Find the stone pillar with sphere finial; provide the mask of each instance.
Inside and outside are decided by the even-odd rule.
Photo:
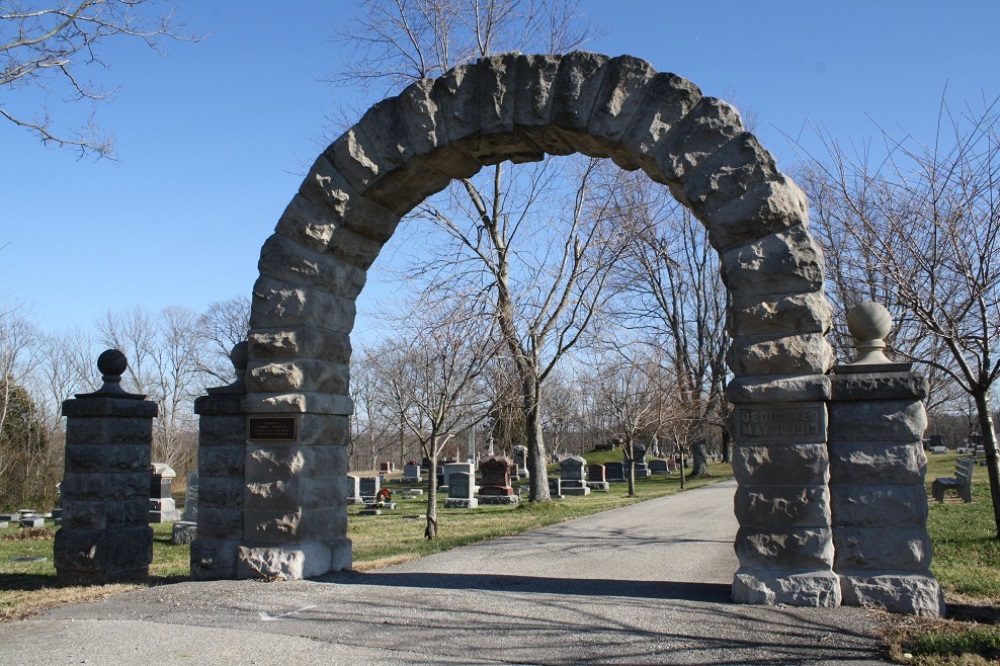
[[[191,572],[193,578],[205,580],[216,579],[232,579],[237,577],[237,552],[243,541],[243,514],[245,483],[245,459],[247,448],[247,418],[243,403],[246,391],[244,378],[247,366],[247,343],[243,341],[235,345],[230,355],[237,380],[227,386],[207,389],[208,395],[196,398],[194,410],[199,416],[198,472],[199,476],[197,528],[191,551]]]
[[[893,324],[888,310],[880,304],[868,302],[856,306],[847,316],[848,329],[855,340],[858,356],[854,362],[834,367],[831,382],[828,441],[830,465],[830,488],[834,551],[834,571],[840,578],[843,605],[885,608],[890,611],[935,617],[944,613],[943,598],[938,583],[930,571],[931,546],[926,527],[928,509],[924,480],[926,459],[921,442],[927,421],[923,400],[927,394],[927,380],[911,370],[911,363],[894,363],[885,356],[886,341]]]
[[[152,557],[153,533],[148,524],[152,431],[152,422],[158,411],[156,403],[145,400],[145,396],[126,392],[119,384],[128,364],[123,352],[111,348],[100,355],[97,364],[103,376],[103,386],[95,393],[81,394],[63,402],[62,412],[66,419],[65,472],[61,486],[62,526],[55,534],[54,558],[58,582],[65,584],[98,584],[142,579],[147,576]]]

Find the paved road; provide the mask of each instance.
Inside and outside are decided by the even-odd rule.
[[[826,610],[740,606],[729,603],[729,588],[737,563],[731,546],[737,526],[731,509],[735,483],[729,482],[365,573],[334,574],[318,580],[274,583],[235,581],[178,584],[128,593],[101,602],[61,607],[22,622],[0,624],[0,664],[198,665],[291,664],[297,666],[427,664],[880,664],[871,616],[859,609]]]

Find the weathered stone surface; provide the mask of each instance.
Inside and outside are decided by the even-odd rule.
[[[273,444],[269,445],[248,445],[246,459],[247,478],[257,480],[272,480],[289,481],[303,474],[316,477],[341,476],[339,483],[344,484],[342,495],[348,491],[345,476],[348,466],[348,450],[346,446],[313,446],[298,444]]]
[[[76,472],[147,472],[150,464],[150,448],[148,444],[107,444],[83,445],[77,443],[65,447],[65,459],[66,469]]]
[[[861,571],[865,570],[926,572],[931,560],[931,544],[925,528],[921,527],[897,527],[883,526],[870,528],[840,526],[834,532],[834,543],[836,555],[834,566],[834,571]]]
[[[115,417],[114,423],[106,426],[109,432],[133,432],[130,422],[137,427],[142,420],[156,417],[158,410],[157,403],[147,400],[139,400],[116,398],[87,398],[65,400],[62,405],[62,415],[66,417]]]
[[[194,412],[199,415],[219,418],[235,418],[242,415],[242,403],[244,396],[240,391],[232,393],[219,393],[200,396],[194,401]],[[202,429],[205,422],[218,423],[214,419],[202,419]],[[231,443],[226,441],[220,440],[220,444]]]
[[[257,393],[247,394],[244,402],[247,414],[266,413],[308,413],[320,415],[341,415],[348,416],[353,413],[353,402],[348,395],[337,395],[309,392],[290,392],[288,393]]]
[[[312,201],[301,194],[296,194],[283,213],[276,226],[275,232],[314,251],[326,253],[338,259],[366,271],[372,264],[382,248],[381,242],[367,238],[344,226],[344,220],[338,212],[344,210],[349,200],[345,198],[338,209]]]
[[[782,336],[741,336],[734,339],[727,354],[727,363],[731,370],[738,375],[809,375],[824,374],[834,362],[832,349],[824,336],[815,332],[796,335]]]
[[[132,579],[145,576],[148,572],[148,565],[152,561],[153,531],[148,525],[117,529],[92,530],[63,528],[56,532],[54,544],[54,557],[58,581],[65,583],[90,584]]]
[[[479,106],[479,121],[480,131],[482,135],[499,134],[514,135],[516,99],[518,93],[517,80],[517,53],[508,53],[480,59],[477,63],[480,101]]]
[[[727,399],[734,404],[746,404],[776,402],[799,402],[826,401],[830,395],[830,380],[825,374],[807,375],[777,376],[770,375],[734,377],[727,386]]]
[[[700,89],[688,80],[671,73],[659,73],[652,78],[643,89],[635,112],[621,140],[624,145],[629,148],[636,161],[653,180],[661,183],[666,181],[666,177],[661,171],[655,157],[655,149],[667,135],[698,103],[703,98]],[[619,166],[629,168],[628,164]]]
[[[821,443],[826,443],[826,411],[825,404],[812,402],[776,402],[772,403],[737,404],[730,415],[730,430],[740,445],[760,444],[767,445]]]
[[[803,444],[799,445],[741,445],[733,448],[733,469],[739,484],[770,486],[789,485],[794,486],[825,485],[829,478],[829,467],[825,444]]]
[[[415,156],[405,123],[401,116],[398,97],[389,97],[375,104],[368,109],[357,124],[351,128],[328,148],[327,153],[333,163],[356,188],[363,193],[376,181],[386,177]]]
[[[353,327],[356,311],[355,300],[330,294],[319,289],[260,276],[254,286],[251,315],[251,328],[281,328],[303,326],[326,328],[333,331],[348,333]],[[248,382],[248,392],[252,390]]]
[[[155,411],[147,416],[104,418],[100,415],[94,416],[77,416],[66,413],[66,404],[70,402],[77,403],[82,401],[74,400],[64,403],[63,412],[64,416],[75,416],[66,421],[66,437],[67,445],[77,446],[104,445],[142,446],[150,441],[152,430],[152,418],[156,415]]]
[[[771,234],[724,252],[721,259],[721,274],[726,285],[733,293],[734,299],[744,301],[759,295],[821,292],[823,285],[823,257],[820,248],[814,243],[805,226],[801,225]]]
[[[403,217],[417,205],[430,196],[446,188],[453,179],[451,175],[437,170],[430,164],[441,161],[420,157],[407,162],[373,184],[365,191],[365,196],[368,200],[385,208],[395,215]],[[506,157],[502,157],[490,163],[502,162]]]
[[[191,575],[194,580],[220,580],[237,578],[237,551],[240,543],[234,539],[206,539],[202,533],[199,536],[192,545],[191,552]],[[201,525],[198,532],[202,531]]]
[[[346,506],[346,493],[348,486],[343,476],[312,477],[300,474],[287,480],[279,479],[259,480],[249,478],[246,484],[245,505],[248,509],[259,509],[271,511],[295,511],[299,509],[304,511],[332,509]]]
[[[480,131],[480,114],[479,110],[480,98],[478,82],[479,69],[474,66],[456,67],[435,80],[432,87],[432,98],[440,115],[447,138],[446,144],[453,144],[471,138],[477,137]],[[435,134],[440,146],[442,140],[440,127]]]
[[[116,501],[149,497],[150,473],[148,469],[143,471],[110,473],[84,473],[67,471],[64,475],[61,490],[64,498],[85,501]]]
[[[240,477],[212,477],[204,476],[200,479],[199,494],[200,508],[211,507],[242,507],[244,499],[244,480]]]
[[[302,391],[343,394],[349,391],[349,364],[300,357],[293,360],[279,361],[254,359],[248,363],[247,372],[248,386],[252,385],[255,391],[268,392],[293,392]]]
[[[364,269],[342,261],[331,255],[321,253],[305,247],[293,240],[279,234],[273,234],[263,245],[258,266],[260,273],[291,284],[302,284],[321,289],[330,294],[350,299],[356,298],[365,284],[366,273]]]
[[[210,415],[201,414],[199,430],[199,447],[206,447],[244,445],[246,438],[246,416],[240,412],[235,414],[221,415],[214,414]],[[236,405],[240,405],[240,400],[237,400]],[[210,400],[215,396],[208,396]]]
[[[347,364],[352,351],[350,337],[347,333],[331,331],[321,327],[310,326],[256,329],[249,335],[249,356],[258,359],[281,359],[302,357]]]
[[[684,182],[704,163],[733,139],[743,133],[742,121],[736,108],[721,100],[711,97],[702,97],[690,111],[657,145],[654,151],[654,159],[664,179],[669,182]],[[682,203],[689,204],[681,192],[672,190]]]
[[[231,539],[240,540],[243,535],[243,527],[242,510],[241,506],[229,507],[200,506],[198,520],[198,539],[204,538],[209,539],[220,539],[224,540]]]
[[[706,224],[713,247],[722,252],[757,239],[769,234],[800,226],[807,227],[809,217],[807,196],[789,177],[783,174],[777,174],[768,180],[726,201],[712,202],[704,208],[701,218]]]
[[[740,485],[735,496],[735,512],[741,526],[746,527],[784,528],[789,527],[819,527],[824,528],[830,524],[830,497],[826,486],[754,486]]]
[[[199,446],[199,452],[198,467],[203,476],[210,477],[214,476],[223,477],[242,476],[244,469],[244,461],[245,447],[241,445],[232,445],[230,446]]]
[[[857,485],[853,483],[847,485],[831,485],[831,496],[834,526],[873,527],[885,526],[904,527],[925,527],[927,518],[927,500],[926,491],[922,484],[900,485]]]
[[[248,543],[293,544],[326,538],[331,535],[346,534],[347,524],[346,508],[328,509],[300,509],[284,511],[280,510],[244,509],[244,537]]]
[[[582,130],[586,128],[590,120],[607,71],[608,57],[599,54],[578,51],[562,56],[553,92],[553,107],[551,123],[561,128],[571,130]]]
[[[922,402],[915,400],[871,400],[867,401],[831,402],[829,406],[830,422],[830,443],[869,441],[898,442],[920,441],[927,426],[926,412]]]
[[[836,442],[830,444],[829,448],[832,483],[877,484],[881,483],[914,484],[923,485],[927,460],[920,441],[908,443],[864,442]]]
[[[146,525],[148,521],[149,497],[140,497],[126,500],[96,501],[68,501],[63,509],[62,522],[63,529],[105,530]]]
[[[749,527],[740,526],[735,543],[735,548],[741,567],[756,569],[783,569],[817,571],[831,569],[834,561],[834,547],[830,528],[806,527],[782,529]]]
[[[607,71],[600,90],[596,97],[587,130],[590,135],[616,142],[622,139],[640,106],[644,88],[657,73],[649,63],[634,57],[625,55],[611,59],[607,64]]]
[[[772,569],[754,569],[742,568],[735,574],[732,592],[733,602],[749,604],[806,606],[826,608],[837,608],[841,602],[841,588],[837,576],[831,572],[776,571]]]
[[[937,581],[930,575],[903,575],[895,574],[873,575],[847,575],[841,574],[841,583],[843,598],[842,605],[884,609],[890,612],[908,614],[934,618],[944,616],[946,609],[943,594]]]
[[[307,199],[328,208],[331,216],[342,221],[344,227],[355,232],[363,237],[381,244],[390,238],[398,225],[401,216],[365,198],[325,156],[320,156],[314,163],[300,187],[299,193]]]
[[[832,309],[824,294],[820,292],[775,295],[762,297],[757,301],[757,297],[747,295],[744,299],[754,301],[749,304],[734,303],[728,313],[727,328],[733,336],[754,335],[785,335],[797,333],[827,333],[831,325]]]
[[[521,55],[516,59],[517,77],[516,106],[514,120],[515,126],[519,128],[539,128],[548,126],[551,121],[553,101],[552,88],[558,74],[561,58],[554,55]]]
[[[857,400],[861,401],[873,399],[884,400],[904,400],[911,399],[922,400],[928,396],[929,384],[925,376],[914,373],[867,373],[833,374],[831,378],[833,399],[839,401]]]
[[[700,219],[708,208],[718,208],[747,191],[762,185],[777,176],[778,170],[774,158],[751,133],[744,132],[733,139],[710,157],[700,162],[696,170],[684,181],[684,197]]]
[[[405,126],[411,149],[415,155],[422,156],[429,154],[446,142],[446,135],[443,131],[440,140],[438,135],[439,129],[443,130],[443,119],[439,112],[437,103],[432,96],[433,80],[422,79],[413,83],[403,90],[397,97],[397,103],[401,118]]]
[[[236,549],[236,577],[243,578],[278,580],[296,580],[320,575],[331,570],[332,556],[330,546],[320,542],[309,542],[290,546],[264,546],[258,547],[242,545]]]

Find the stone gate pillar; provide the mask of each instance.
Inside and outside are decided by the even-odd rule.
[[[105,383],[99,391],[64,401],[61,412],[67,417],[66,432],[65,471],[61,487],[63,512],[62,527],[55,534],[54,558],[58,582],[66,584],[99,584],[145,578],[152,560],[153,532],[148,523],[150,499],[152,423],[158,412],[157,404],[140,395],[127,393],[120,386],[121,375],[127,368],[127,359],[119,350],[107,350],[97,359]]]
[[[861,358],[853,364],[834,367],[830,411],[829,448],[831,463],[830,483],[835,553],[834,570],[840,577],[844,605],[880,607],[895,612],[939,617],[945,610],[938,583],[930,571],[931,545],[926,526],[928,510],[924,481],[926,459],[921,442],[927,421],[923,400],[927,397],[927,379],[910,371],[910,363],[891,363],[880,351],[891,324],[887,310],[878,304],[866,303],[853,310],[848,320],[851,332],[858,341]]]

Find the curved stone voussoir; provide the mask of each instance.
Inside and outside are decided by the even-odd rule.
[[[561,128],[576,131],[586,129],[592,114],[607,71],[609,60],[608,56],[582,51],[576,51],[562,56],[556,80],[551,123]]]
[[[443,130],[443,118],[432,95],[434,81],[430,79],[422,79],[411,84],[398,95],[397,107],[404,124],[410,143],[410,148],[415,156],[427,155],[445,144],[447,140],[446,134]],[[442,136],[438,137],[439,129]]]
[[[809,217],[807,196],[791,179],[782,173],[777,175],[717,207],[707,206],[701,216],[709,229],[711,244],[721,253],[734,247],[782,230],[799,226],[807,229]]]
[[[774,158],[759,142],[753,134],[743,132],[710,157],[702,161],[694,172],[684,182],[684,197],[697,216],[703,220],[707,210],[721,207],[730,201],[739,197],[745,192],[761,185],[777,176],[779,172]]]
[[[621,141],[640,106],[644,88],[657,73],[651,65],[643,60],[627,55],[611,58],[607,65],[607,71],[601,89],[598,93],[593,108],[587,130],[590,135],[614,142]]]
[[[369,187],[365,194],[366,198],[401,218],[426,198],[446,188],[453,179],[450,175],[438,171],[430,166],[426,158],[417,158],[393,171]]]
[[[514,52],[479,59],[476,64],[480,98],[479,109],[480,134],[513,134],[515,125],[516,101],[519,92],[517,80],[518,72],[517,61],[520,55]]]
[[[654,156],[654,149],[680,121],[687,116],[702,98],[701,90],[688,80],[671,73],[657,73],[643,88],[637,107],[627,128],[621,138],[622,142],[635,156],[642,169],[656,182],[665,182],[666,178],[659,168]]]
[[[299,358],[285,361],[252,360],[248,363],[246,380],[248,388],[256,392],[294,392],[347,393],[349,389],[349,365],[309,358]]]
[[[273,234],[263,245],[258,267],[261,276],[268,276],[291,283],[303,283],[323,290],[331,294],[352,299],[356,298],[364,286],[367,274],[365,270],[342,261],[331,255],[316,252],[280,234]]]
[[[785,569],[814,571],[831,570],[834,559],[834,549],[831,530],[825,527],[792,527],[788,528],[746,527],[741,526],[736,536],[735,549],[741,567],[768,569]]]
[[[734,301],[727,315],[727,329],[732,336],[755,335],[788,335],[796,333],[828,333],[832,324],[832,308],[822,291],[814,292],[770,295],[762,298],[756,295],[741,294],[740,301],[751,301],[748,305]]]
[[[654,155],[659,171],[668,182],[683,182],[694,173],[698,167],[744,131],[742,121],[738,112],[732,105],[713,97],[703,97],[691,110],[654,148]],[[689,205],[685,198],[679,197],[680,202]]]
[[[248,337],[250,357],[260,359],[283,359],[304,357],[344,363],[348,363],[351,357],[352,347],[349,334],[313,326],[285,327],[275,328],[257,328],[250,332]]]
[[[735,496],[735,512],[741,526],[766,528],[807,527],[825,527],[831,523],[830,496],[825,485],[795,486],[784,485],[778,486],[750,486],[740,485]]]
[[[777,337],[767,336],[741,336],[734,339],[727,354],[727,362],[730,368],[737,376],[750,375],[806,375],[825,374],[833,364],[833,351],[823,334],[812,333]]]
[[[320,156],[315,162],[300,187],[300,194],[308,200],[328,208],[335,219],[341,221],[344,226],[366,238],[382,243],[390,238],[398,225],[400,216],[385,208],[366,199],[325,156]]]
[[[262,276],[255,282],[251,307],[251,329],[305,326],[313,326],[339,332],[348,333],[352,330],[356,313],[355,300],[333,295],[305,285],[290,283]]]
[[[332,144],[325,153],[357,189],[366,193],[367,188],[399,167],[413,159],[415,155],[397,97],[390,97],[372,106],[355,126]]]
[[[345,262],[364,270],[368,269],[377,257],[383,244],[365,237],[343,226],[343,221],[327,206],[316,203],[297,193],[280,217],[275,232],[317,252],[325,252]]]
[[[824,282],[823,255],[804,226],[797,226],[767,236],[730,250],[721,255],[721,272],[724,283],[731,291],[735,300],[745,302],[758,295],[821,292]]]
[[[435,103],[444,125],[444,132],[448,145],[476,137],[480,134],[480,98],[478,82],[478,68],[474,65],[455,67],[434,81],[431,92],[432,99]],[[441,133],[440,128],[437,133],[437,140],[441,142]]]

